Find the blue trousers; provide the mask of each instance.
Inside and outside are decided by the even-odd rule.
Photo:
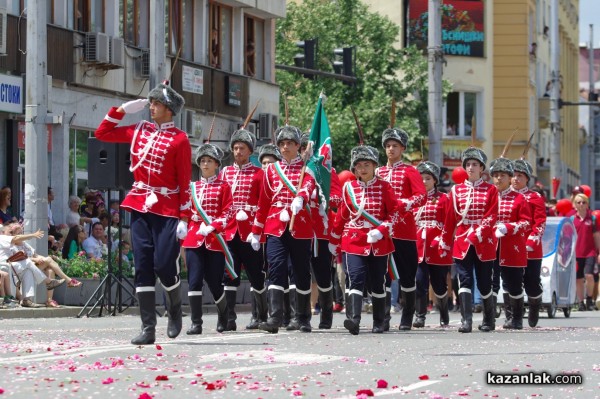
[[[318,257],[311,256],[312,271],[314,274],[318,287],[326,289],[332,286],[332,270],[333,258],[328,248],[328,240],[320,239],[318,241]]]
[[[415,289],[416,281],[416,276],[418,265],[418,259],[416,242],[407,240],[393,239],[395,250],[393,253],[394,260],[398,271],[401,291],[411,291]],[[391,277],[386,280],[386,287],[391,286]]]
[[[447,293],[447,276],[451,267],[438,265],[430,265],[425,262],[421,262],[417,270],[416,280],[417,290],[417,295],[420,297],[428,295],[429,286],[430,282],[434,292],[438,296],[442,296]]]
[[[385,283],[387,271],[387,264],[388,256],[375,256],[372,254],[365,256],[343,253],[342,256],[343,265],[347,278],[346,291],[357,291],[364,292],[365,286],[373,294],[385,294]],[[369,287],[366,286],[368,281]]]
[[[304,291],[310,291],[311,285],[310,262],[310,252],[311,240],[307,239],[295,239],[287,229],[281,237],[267,236],[266,256],[269,267],[269,281],[271,285],[275,285],[287,290],[289,288],[288,259],[291,261],[297,290]]]
[[[156,277],[160,279],[162,285],[167,288],[174,286],[179,282],[179,267],[178,260],[180,253],[180,245],[176,235],[178,219],[149,213],[143,213],[136,211],[132,211],[131,220],[131,229],[132,243],[135,260],[135,287],[155,287]]]
[[[462,259],[454,258],[459,279],[459,294],[462,292],[468,292],[473,293],[474,283],[473,279],[474,273],[477,277],[477,286],[483,298],[486,298],[492,294],[492,277],[493,261],[482,261],[479,259],[473,246],[470,246],[466,256]]]
[[[198,248],[186,248],[185,253],[188,272],[189,292],[201,292],[203,288],[203,281],[206,281],[215,301],[219,300],[223,294],[224,288],[222,284],[224,272],[225,258],[223,253],[209,250],[204,245]]]
[[[543,291],[541,283],[541,276],[540,278],[542,259],[529,259],[528,262],[524,277],[524,285],[527,296],[531,298],[535,298],[542,295]]]
[[[265,283],[266,274],[263,269],[264,262],[262,251],[254,251],[249,243],[242,241],[238,232],[233,239],[227,243],[234,261],[234,269],[239,278],[231,279],[229,274],[225,274],[223,282],[224,286],[239,287],[241,270],[243,265],[246,272],[252,288],[258,291],[262,291],[264,287]]]

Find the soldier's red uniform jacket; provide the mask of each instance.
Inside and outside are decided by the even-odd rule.
[[[499,193],[497,227],[503,224],[506,228],[506,234],[498,239],[498,258],[500,266],[517,267],[527,267],[527,255],[526,244],[531,228],[531,214],[528,206],[525,197],[513,190],[510,187]]]
[[[330,211],[326,220],[323,216],[325,210],[321,209],[321,202],[311,194],[310,206],[314,231],[317,239],[329,240],[330,236],[329,233],[331,228],[331,224],[333,223],[335,214]],[[338,176],[334,169],[332,169],[331,176],[329,206],[329,208],[339,208],[342,203],[342,197],[341,184]]]
[[[531,223],[531,230],[526,244],[528,253],[528,259],[543,259],[542,238],[544,234],[546,225],[546,213],[545,200],[540,194],[526,187],[515,191],[523,195],[529,207],[530,213],[532,218]]]
[[[252,224],[255,218],[264,172],[261,168],[250,163],[240,166],[236,164],[224,167],[220,173],[219,178],[227,182],[231,188],[233,203],[225,232],[226,241],[231,241],[239,231],[240,240],[245,242],[252,229]]]
[[[494,233],[494,228],[498,215],[498,192],[495,186],[480,179],[474,182],[466,180],[464,183],[453,186],[449,194],[450,210],[446,215],[439,245],[440,251],[452,250],[453,258],[464,259],[469,249],[470,245],[474,245],[476,253],[481,261],[490,261],[496,259],[497,239]]]
[[[202,210],[210,219],[210,226],[214,227],[214,233],[223,233],[227,224],[233,202],[230,187],[226,182],[220,179],[216,175],[207,179],[203,178],[196,182],[192,183],[195,188],[191,195],[196,197],[193,202],[200,204]],[[204,220],[200,217],[200,213],[194,203],[190,213],[190,219],[188,225],[188,233],[182,244],[183,248],[200,248],[203,244],[210,250],[220,252],[224,252],[222,247],[219,243],[216,236],[212,233],[207,236],[200,234],[199,229]]]
[[[412,210],[421,206],[426,202],[426,190],[420,174],[414,166],[399,161],[390,166],[382,166],[377,169],[375,174],[379,177],[391,184],[395,192],[395,197],[399,204],[396,213],[392,217],[393,229],[392,238],[397,239],[416,241],[416,227]]]
[[[148,212],[164,216],[178,218],[184,217],[191,207],[189,185],[191,178],[191,148],[186,132],[176,128],[173,122],[164,123],[160,127],[147,121],[142,121],[135,125],[116,127],[125,114],[117,111],[117,107],[112,107],[95,132],[95,137],[102,141],[117,143],[131,143],[131,166],[135,181],[132,188],[121,205],[125,209],[138,211],[144,213]]]
[[[363,256],[373,255],[378,256],[388,255],[394,251],[394,245],[391,238],[392,228],[392,217],[396,210],[398,204],[394,196],[394,191],[391,185],[377,176],[366,183],[358,180],[346,182],[343,187],[342,192],[343,204],[339,208],[332,227],[330,242],[337,246],[341,244],[341,250],[346,253]],[[374,243],[367,243],[368,232],[376,228],[383,234],[383,238]],[[375,226],[374,221],[365,216],[365,212],[377,219],[382,224]]]
[[[434,189],[427,193],[427,199],[425,204],[421,207],[414,210],[416,226],[417,226],[417,245],[418,259],[419,263],[424,261],[428,264],[433,265],[437,265],[452,266],[452,251],[438,251],[440,237],[443,227],[446,214],[451,210],[449,200],[447,195]]]
[[[285,231],[292,216],[290,206],[296,196],[302,197],[304,205],[295,218],[293,229],[290,232],[292,236],[298,239],[312,239],[314,235],[312,226],[311,215],[307,209],[308,202],[315,185],[314,178],[308,173],[304,174],[301,188],[298,190],[303,162],[299,156],[289,162],[284,159],[268,165],[263,177],[262,186],[252,232],[258,235],[265,234],[280,237]],[[297,194],[291,191],[297,189]]]

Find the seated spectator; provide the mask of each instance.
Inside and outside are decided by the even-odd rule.
[[[82,226],[77,225],[70,228],[65,240],[62,250],[62,255],[63,259],[72,259],[79,254],[83,252],[84,254],[84,250],[82,245],[87,236]]]
[[[26,253],[29,259],[43,272],[52,280],[56,274],[63,280],[67,282],[68,287],[79,287],[82,283],[66,275],[55,260],[51,256],[45,257],[35,253],[34,248],[24,242],[20,246],[19,250],[21,250]],[[18,236],[23,234],[23,230],[20,224],[15,223],[5,227],[5,234],[13,236]],[[53,289],[48,289],[46,305],[48,307],[59,307],[58,303],[53,298]]]
[[[103,256],[108,254],[107,244],[106,246],[107,238],[103,225],[99,222],[95,222],[92,227],[92,235],[85,240],[82,245],[89,259],[102,259]]]
[[[64,279],[50,279],[35,264],[32,259],[28,258],[20,261],[11,262],[14,272],[18,277],[22,294],[21,307],[37,307],[34,302],[35,288],[38,284],[45,282],[47,290],[52,290],[66,282]],[[0,261],[5,261],[14,254],[20,251],[33,254],[33,249],[24,242],[31,239],[40,239],[44,237],[44,233],[40,230],[31,234],[20,234],[10,235],[6,233],[15,233],[20,230],[16,229],[15,225],[19,227],[18,223],[4,227],[4,233],[0,235]]]
[[[82,225],[85,223],[92,223],[92,217],[82,216],[79,212],[81,203],[81,199],[76,196],[70,196],[68,204],[69,210],[66,219],[66,223],[70,229],[72,227],[75,225]]]
[[[9,209],[11,205],[12,196],[12,192],[10,187],[3,187],[0,191],[0,223],[3,224],[16,221],[15,217],[11,215]]]

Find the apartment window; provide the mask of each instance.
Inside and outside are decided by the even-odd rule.
[[[120,0],[120,8],[121,12],[120,17],[120,34],[127,43],[140,47],[145,48],[149,47],[149,0]]]
[[[83,32],[105,32],[104,21],[105,0],[73,0],[73,9],[74,29]]]
[[[231,31],[232,23],[232,9],[217,3],[210,3],[210,20],[209,27],[210,33],[209,37],[210,61],[210,65],[215,68],[231,71],[231,45],[232,35]]]
[[[166,37],[168,41],[168,53],[175,56],[182,44],[183,39],[184,13],[183,14],[184,6],[184,0],[170,0],[165,3],[166,7],[166,15],[168,22]]]
[[[69,164],[69,176],[71,188],[71,194],[82,197],[84,189],[87,185],[88,177],[87,162],[88,164],[88,138],[93,137],[93,132],[85,130],[79,130],[71,129],[69,135],[70,135]]]
[[[262,79],[264,79],[264,21],[253,17],[247,16],[245,23],[245,67],[246,75]]]
[[[479,93],[475,92],[451,92],[448,96],[445,106],[446,110],[445,115],[445,136],[465,136],[469,137],[473,135],[477,136],[478,107],[477,105]]]

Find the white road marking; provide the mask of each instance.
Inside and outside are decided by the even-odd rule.
[[[86,347],[63,350],[59,349],[43,353],[27,355],[22,355],[5,358],[0,358],[0,363],[5,364],[9,364],[41,361],[58,359],[62,357],[83,356],[88,356],[113,351],[132,350],[138,347],[128,343],[129,344],[95,346],[90,349]],[[191,340],[192,339],[164,342],[157,342],[151,345],[144,345],[147,347],[153,347],[158,344],[163,347],[186,344],[192,344],[204,342],[223,342],[232,341],[263,336],[267,335],[263,333],[248,333],[250,334],[222,335],[210,335]]]
[[[385,396],[401,394],[406,394],[409,392],[431,385],[442,382],[438,380],[425,380],[407,386],[394,388],[395,389],[376,390],[372,390],[375,397],[381,396]],[[337,399],[356,399],[356,394],[352,395],[334,398]]]

